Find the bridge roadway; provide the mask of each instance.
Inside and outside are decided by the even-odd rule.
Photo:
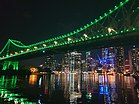
[[[133,32],[121,33],[118,35],[105,37],[92,40],[90,40],[82,42],[71,44],[66,45],[58,47],[50,48],[51,49],[38,50],[38,51],[25,54],[20,55],[5,59],[2,61],[7,60],[22,60],[32,58],[39,57],[47,55],[63,53],[67,52],[68,50],[71,51],[76,50],[81,52],[82,51],[88,51],[94,49],[102,48],[107,47],[114,47],[130,45],[139,44],[139,31],[131,31]],[[45,51],[45,52],[42,51],[46,50]]]

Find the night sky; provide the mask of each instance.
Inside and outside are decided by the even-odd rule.
[[[12,39],[19,40],[26,45],[45,40],[49,38],[57,36],[62,35],[71,31],[75,30],[92,21],[99,16],[113,7],[117,4],[119,4],[120,0],[54,0],[4,0],[0,0],[0,51],[2,48],[6,43],[9,38]]]

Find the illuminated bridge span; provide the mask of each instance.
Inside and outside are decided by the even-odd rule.
[[[15,40],[9,39],[7,43],[1,51],[0,54],[0,61],[4,61],[8,60],[6,64],[5,62],[5,70],[7,66],[11,64],[11,62],[8,61],[10,60],[16,60],[37,56],[35,57],[40,56],[46,54],[58,53],[67,51],[68,50],[86,50],[96,48],[106,47],[113,46],[119,46],[129,44],[137,44],[139,41],[139,1],[137,0],[124,0],[117,5],[115,6],[111,9],[103,14],[93,21],[76,30],[63,35],[59,35],[59,36],[33,44],[29,45],[26,45],[19,41]],[[18,64],[16,62],[12,64]]]

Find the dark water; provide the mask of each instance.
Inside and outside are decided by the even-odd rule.
[[[67,74],[61,73],[61,74],[54,75],[56,74],[48,75],[37,75],[19,76],[15,75],[11,76],[1,75],[0,78],[0,104],[139,104],[139,94],[138,96],[139,91],[135,86],[135,82],[133,78],[130,76],[123,76],[118,74],[116,75],[108,75],[88,74],[82,74],[82,76],[77,74]]]

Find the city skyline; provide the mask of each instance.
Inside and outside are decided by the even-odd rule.
[[[0,3],[0,66],[0,103],[2,104],[9,103],[22,104],[26,103],[33,104],[112,104],[137,104],[139,100],[139,0],[67,0],[69,1],[61,0],[41,0],[37,1],[33,0],[2,0]]]
[[[46,61],[46,57],[50,55],[45,55],[47,56],[38,57],[24,60],[19,61],[22,63],[19,65],[24,66],[24,65],[27,66],[25,65],[29,66],[33,66],[37,67],[42,64]],[[102,60],[102,48],[98,49],[93,49],[88,51],[91,51],[91,57],[97,60],[99,60],[98,55]],[[129,53],[127,53],[133,49],[133,45],[129,45],[131,46],[124,46],[125,52],[124,50],[125,55],[124,53],[125,57],[125,59],[128,59],[129,55],[128,57]],[[61,63],[63,58],[64,58],[64,54],[67,52],[60,54],[55,54],[54,57],[55,55],[54,59],[57,60],[58,63]],[[82,59],[85,59],[85,52],[88,52],[86,51],[77,51],[82,53]],[[139,46],[138,45],[134,45],[137,47],[135,48],[139,48]],[[109,47],[104,47],[107,48]]]

